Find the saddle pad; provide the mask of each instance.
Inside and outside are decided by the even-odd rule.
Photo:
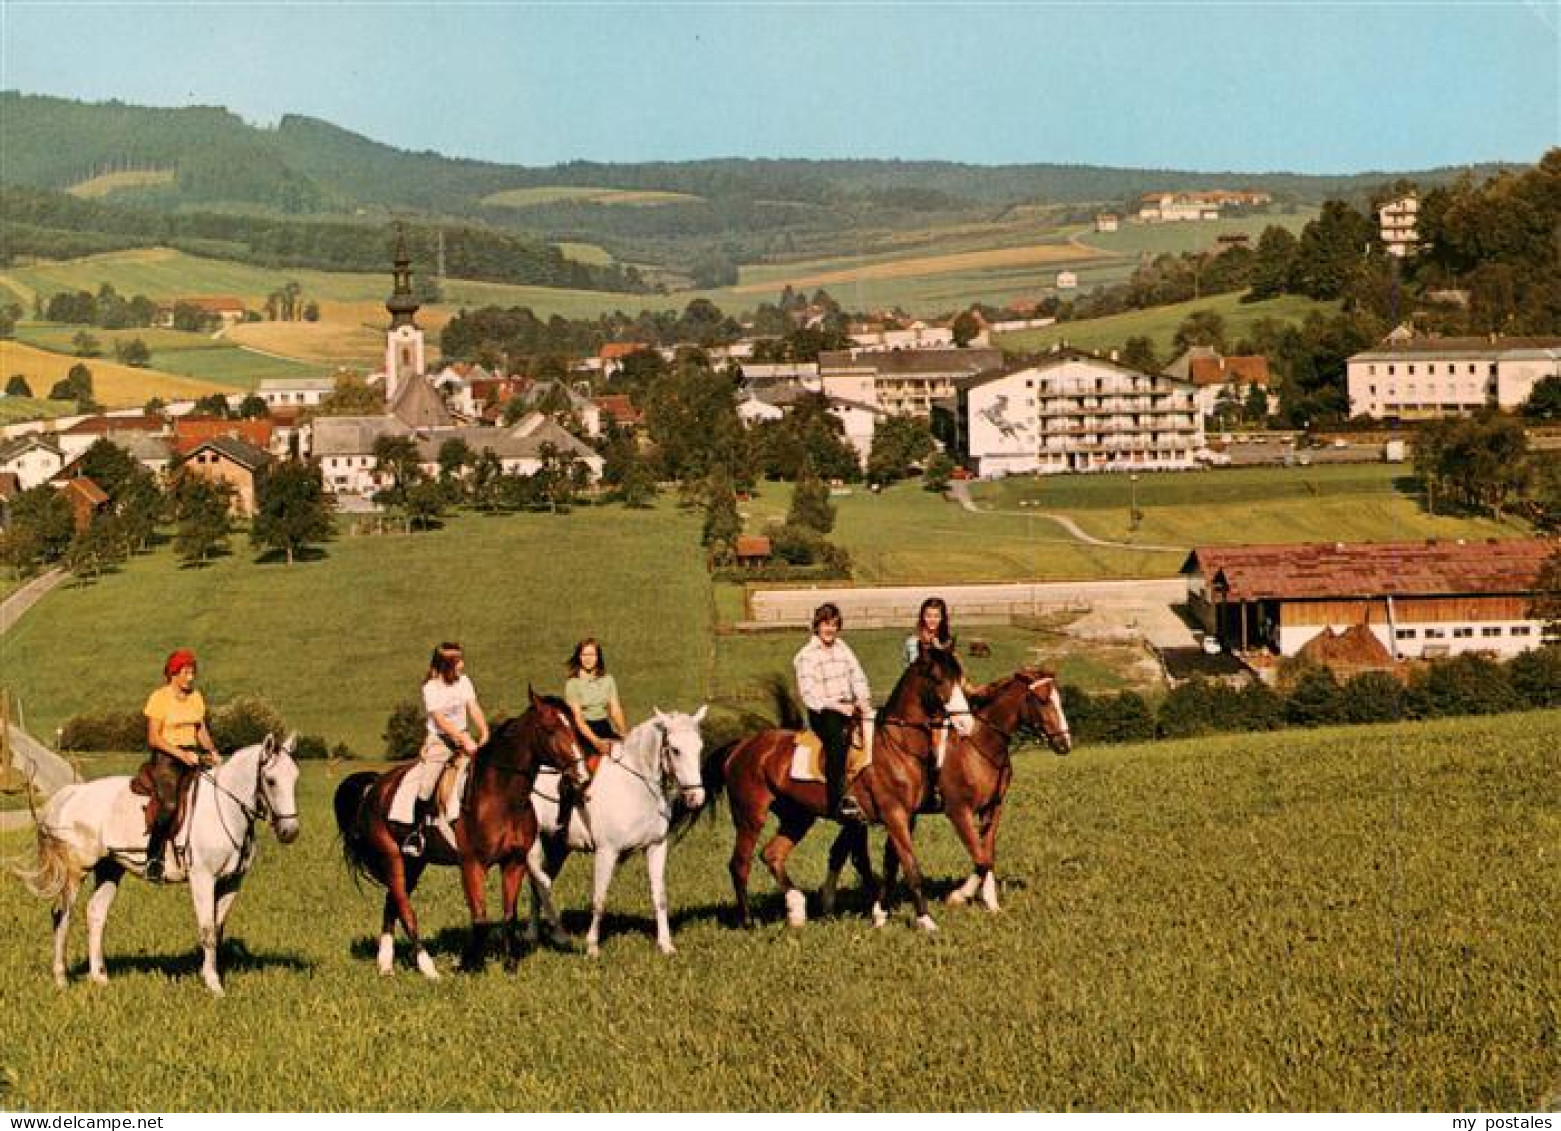
[[[810,731],[798,732],[791,765],[790,778],[795,781],[825,783],[825,778],[822,742],[816,734]],[[869,720],[864,723],[864,744],[853,744],[847,756],[846,777],[848,782],[853,781],[871,762],[873,722]]]

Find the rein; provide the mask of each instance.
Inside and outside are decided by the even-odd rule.
[[[253,805],[219,781],[214,768],[201,768],[197,775],[197,790],[203,781],[235,803],[248,823],[242,838],[236,837],[223,816],[220,806],[216,811],[220,825],[232,846],[246,852],[255,839],[255,825],[261,820],[282,820],[297,819],[297,812],[289,814],[277,812],[272,806],[262,784],[266,757],[257,755]],[[185,825],[185,843],[186,851],[193,835],[194,817],[197,797],[192,794],[190,805],[190,816]]]

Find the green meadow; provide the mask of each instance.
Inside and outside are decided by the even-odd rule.
[[[341,866],[328,799],[349,765],[305,764],[301,787],[302,839],[287,849],[262,830],[258,863],[235,907],[223,956],[228,997],[213,1001],[199,981],[188,893],[128,882],[108,927],[109,986],[85,983],[82,925],[72,939],[73,984],[61,992],[50,982],[48,910],[9,876],[0,879],[0,974],[8,1025],[0,1066],[11,1110],[1054,1110],[1543,1110],[1557,1103],[1555,1035],[1561,1026],[1561,822],[1554,787],[1561,770],[1561,712],[1077,750],[1069,759],[1021,749],[999,844],[1002,914],[938,909],[935,938],[912,929],[903,906],[885,929],[872,930],[849,890],[840,916],[791,930],[761,864],[753,882],[761,925],[747,933],[726,926],[731,828],[724,809],[672,850],[668,877],[677,956],[655,953],[646,883],[637,858],[622,867],[610,898],[602,958],[545,948],[526,954],[519,969],[423,981],[401,953],[394,978],[377,976],[373,956],[381,893],[352,883]],[[447,973],[464,939],[465,913],[453,873],[431,871],[417,901],[436,962]],[[924,820],[917,847],[935,896],[949,890],[968,866],[945,820]],[[568,928],[583,932],[589,865],[573,860],[558,888]],[[819,831],[793,857],[793,876],[809,890],[821,882],[826,835]],[[0,837],[8,858],[27,849],[26,833]]]
[[[329,367],[261,353],[206,334],[196,334],[161,328],[139,328],[115,330],[53,323],[21,323],[16,334],[18,341],[60,354],[74,355],[74,337],[83,331],[98,340],[102,357],[113,359],[116,344],[139,339],[151,350],[149,369],[209,381],[239,389],[254,389],[262,379],[318,376],[330,373]],[[90,368],[93,359],[84,359]]]
[[[1317,302],[1297,295],[1243,304],[1240,293],[1229,293],[1192,301],[1104,317],[1055,324],[1044,328],[1001,335],[996,344],[1010,352],[1041,352],[1058,344],[1098,352],[1120,349],[1131,336],[1148,336],[1160,358],[1169,359],[1174,355],[1174,335],[1186,317],[1196,311],[1212,311],[1224,318],[1226,339],[1236,343],[1259,319],[1273,319],[1282,322],[1302,322],[1312,311],[1330,315],[1338,304]]]

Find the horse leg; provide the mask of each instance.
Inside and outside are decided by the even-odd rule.
[[[487,916],[485,887],[486,869],[482,863],[473,857],[467,857],[461,864],[463,890],[467,901],[471,924],[469,939],[460,961],[461,970],[469,972],[479,972],[485,964],[487,935],[489,928]]]
[[[616,868],[619,854],[617,848],[598,844],[594,859],[594,868],[592,906],[592,918],[586,940],[588,957],[599,957],[599,944],[601,925],[605,910],[608,890]]]
[[[997,896],[997,885],[995,877],[995,847],[999,823],[1003,807],[1000,799],[994,805],[985,822],[983,841],[986,871],[982,879],[982,900],[989,913],[1001,911]]]
[[[67,968],[66,964],[68,933],[73,908],[80,889],[80,877],[73,874],[67,878],[51,913],[54,947],[52,970],[55,983],[62,988],[67,984]]]
[[[761,811],[756,816],[750,812],[739,812],[735,802],[732,810],[736,834],[733,850],[729,862],[729,872],[733,883],[738,927],[746,928],[752,926],[752,921],[748,897],[748,885],[754,852],[763,826],[765,813]]]
[[[950,800],[947,811],[947,816],[961,842],[972,859],[974,870],[961,886],[948,895],[946,902],[949,906],[958,907],[966,905],[976,893],[989,869],[989,863],[985,858],[982,830],[978,830],[974,814],[967,804],[955,804]]]
[[[96,888],[87,905],[89,972],[91,980],[99,984],[106,984],[108,980],[104,958],[103,940],[107,919],[125,869],[112,859],[104,859],[94,870]]]
[[[891,840],[886,839],[883,851],[882,874],[878,882],[872,905],[871,914],[874,927],[880,927],[886,925],[893,906],[894,891],[898,875],[899,860]]]
[[[381,930],[378,941],[377,966],[379,973],[383,976],[391,976],[394,972],[394,929],[398,918],[395,899],[388,889],[383,904]]]
[[[832,915],[834,911],[839,878],[846,862],[853,854],[852,835],[855,825],[842,825],[829,849],[826,876],[820,890],[820,913],[825,916]]]
[[[421,942],[416,913],[409,896],[423,870],[421,863],[409,868],[395,840],[389,837],[387,846],[382,846],[382,853],[387,863],[387,894],[379,950],[379,970],[382,975],[389,973],[393,963],[393,921],[398,918],[412,945],[417,969],[429,980],[437,980],[439,976],[436,966]]]
[[[225,940],[226,921],[243,881],[243,876],[241,873],[218,880],[216,888],[215,920],[218,948]]]
[[[215,878],[203,868],[192,863],[188,878],[192,902],[197,922],[199,945],[203,954],[201,976],[208,989],[216,996],[222,996],[224,992],[217,969],[217,939],[215,893]]]
[[[553,898],[553,885],[568,855],[568,845],[559,840],[539,835],[527,856],[527,864],[531,882],[531,914],[526,936],[532,943],[539,942],[544,919],[547,925],[547,940],[554,945],[562,945],[567,942]]]
[[[792,884],[785,866],[790,854],[814,823],[816,817],[799,807],[788,806],[784,807],[776,806],[780,825],[776,834],[763,849],[761,856],[784,893],[788,926],[803,927],[807,918],[805,894]]]
[[[884,823],[892,846],[905,874],[906,884],[910,889],[915,907],[917,926],[931,933],[937,929],[935,921],[931,917],[922,887],[922,877],[914,849],[914,816],[909,816],[901,809],[892,809],[883,815]]]
[[[649,846],[646,850],[646,860],[653,907],[655,912],[658,950],[665,955],[676,954],[676,949],[672,941],[669,918],[669,910],[665,880],[665,874],[669,845],[664,839]]]
[[[504,863],[501,869],[504,926],[505,948],[504,968],[508,972],[514,972],[518,967],[522,951],[522,943],[518,912],[519,894],[527,873],[527,867],[523,860],[512,859]]]

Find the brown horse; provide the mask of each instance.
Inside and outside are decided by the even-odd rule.
[[[460,967],[472,971],[483,965],[488,927],[485,886],[489,868],[501,867],[507,968],[514,969],[520,954],[520,934],[516,912],[528,854],[537,836],[537,822],[530,800],[538,765],[550,763],[582,786],[590,777],[569,708],[561,699],[529,693],[530,705],[522,715],[499,726],[474,757],[453,845],[442,835],[429,835],[423,855],[408,859],[401,849],[408,827],[390,821],[387,815],[397,787],[415,762],[378,775],[366,771],[348,776],[337,789],[333,803],[346,861],[354,876],[366,874],[387,888],[377,962],[382,975],[393,971],[393,931],[398,920],[412,943],[417,967],[428,979],[439,975],[423,946],[410,896],[427,864],[459,865],[471,920],[471,933]]]
[[[1020,732],[1042,736],[1056,755],[1066,755],[1072,750],[1072,737],[1054,671],[1028,667],[971,693],[971,708],[975,726],[969,736],[953,736],[938,778],[946,814],[971,858],[975,870],[947,899],[949,906],[963,906],[980,891],[986,909],[999,911],[994,871],[996,839],[1005,796],[1012,779],[1011,742]],[[820,900],[826,912],[832,909],[839,874],[849,854],[866,882],[872,883],[871,872],[861,864],[868,857],[859,830],[844,829],[831,848],[828,871]],[[886,846],[883,881],[877,885],[881,906],[886,909],[894,878],[895,857]]]
[[[948,717],[963,734],[973,727],[962,686],[962,669],[951,651],[924,648],[917,661],[908,666],[875,723],[871,762],[849,787],[868,820],[884,825],[904,870],[916,904],[919,924],[927,930],[935,929],[920,888],[920,874],[911,837],[911,821],[927,790],[936,726]],[[705,765],[705,785],[713,798],[724,790],[729,797],[736,838],[729,864],[740,926],[752,925],[747,889],[753,854],[768,814],[773,811],[780,825],[776,834],[765,846],[761,856],[784,893],[788,922],[795,927],[806,923],[806,897],[792,883],[786,869],[786,859],[827,807],[825,784],[792,780],[791,767],[797,739],[797,729],[768,729],[714,752]]]

